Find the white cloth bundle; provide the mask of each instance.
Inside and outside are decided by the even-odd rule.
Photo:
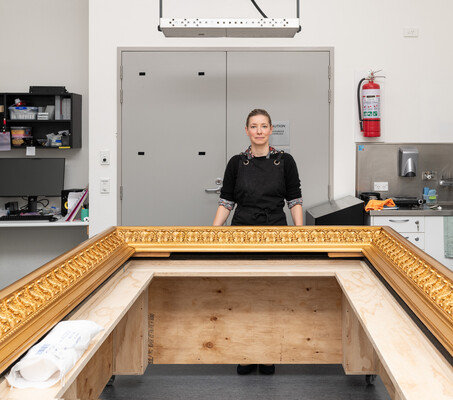
[[[33,346],[21,360],[13,366],[7,377],[9,384],[14,387],[21,388],[46,388],[51,386],[62,379],[65,375],[75,364],[87,348],[91,341],[103,328],[94,322],[86,320],[76,320],[74,321],[64,321],[57,324],[37,345]]]

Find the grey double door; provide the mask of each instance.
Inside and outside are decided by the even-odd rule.
[[[254,107],[269,110],[274,122],[285,122],[287,141],[282,149],[290,152],[296,160],[301,178],[305,208],[327,200],[329,180],[329,80],[328,71],[330,55],[327,51],[312,52],[302,51],[287,52],[273,51],[123,51],[121,57],[122,68],[121,145],[120,185],[122,189],[120,225],[211,225],[217,208],[218,194],[216,190],[220,185],[228,159],[246,148],[249,142],[244,130],[246,116]]]

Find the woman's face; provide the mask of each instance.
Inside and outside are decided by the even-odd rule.
[[[246,134],[249,136],[250,140],[253,145],[268,145],[269,141],[269,137],[272,133],[272,127],[269,122],[269,120],[266,116],[262,115],[257,115],[250,118],[249,121],[248,126],[245,127]]]

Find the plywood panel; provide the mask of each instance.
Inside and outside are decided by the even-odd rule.
[[[345,296],[371,342],[379,360],[378,371],[392,398],[397,399],[453,399],[453,368],[437,350],[405,312],[375,275],[368,269],[364,269],[362,273],[347,271],[337,273],[337,278]]]
[[[313,277],[205,278],[153,278],[149,291],[149,363],[156,363],[338,363],[342,363],[341,304],[341,292],[334,277]]]
[[[377,358],[372,345],[353,310],[349,304],[347,299],[343,294],[342,313],[343,317],[342,321],[343,343],[343,367],[346,374],[377,374],[376,362]]]
[[[63,396],[65,400],[74,399],[87,399],[85,400],[97,399],[102,392],[105,386],[112,375],[112,335],[109,336],[98,350],[93,356]]]
[[[147,366],[148,326],[147,320],[148,310],[148,290],[146,289],[135,302],[127,313],[122,319],[113,332],[113,350],[114,358],[113,373],[116,375],[128,375],[143,374]]]
[[[314,277],[327,276],[334,277],[339,270],[362,270],[363,266],[361,261],[357,260],[331,259],[268,259],[264,260],[256,259],[220,259],[216,260],[190,259],[183,260],[167,259],[146,259],[140,258],[130,260],[127,265],[138,270],[149,271],[155,277],[183,276],[210,277],[243,277],[248,276],[252,277],[261,276],[259,277],[270,276],[280,277],[299,276]]]
[[[401,397],[401,393],[398,393],[395,388],[392,381],[389,376],[385,368],[379,360],[377,363],[377,367],[378,375],[379,375],[387,390],[391,399],[394,400],[400,400],[404,398],[405,397]]]

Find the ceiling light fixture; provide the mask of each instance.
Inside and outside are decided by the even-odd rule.
[[[254,0],[250,0],[264,18],[225,18],[221,19],[215,18],[206,19],[192,18],[162,18],[162,0],[159,0],[159,16],[160,20],[158,28],[166,37],[253,37],[294,37],[301,29],[299,15],[299,0],[296,0],[297,9],[296,14],[296,18],[268,18],[259,7]]]

